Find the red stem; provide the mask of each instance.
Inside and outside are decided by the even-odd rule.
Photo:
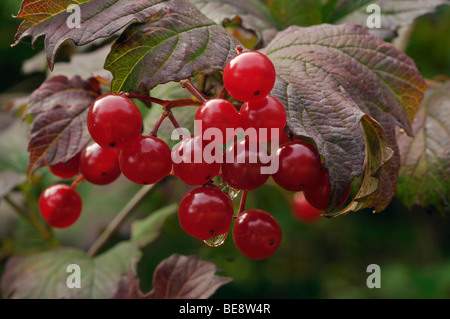
[[[248,191],[247,190],[243,190],[242,193],[240,203],[239,210],[237,215],[239,216],[245,209],[245,205]]]
[[[168,101],[148,96],[138,94],[122,93],[120,94],[123,96],[125,96],[131,99],[134,98],[142,100],[148,101],[161,105],[166,105]]]
[[[81,174],[79,175],[78,175],[71,185],[72,188],[74,189],[80,185],[85,179],[83,175]]]
[[[157,133],[161,125],[165,118],[166,118],[167,114],[166,112],[163,112],[157,122],[155,123],[154,127],[150,133],[151,136],[156,137],[157,137]]]
[[[134,98],[147,101],[158,104],[164,107],[165,109],[170,110],[171,108],[178,107],[188,106],[192,105],[196,106],[197,105],[201,105],[201,103],[191,98],[187,98],[172,100],[163,100],[156,98],[138,94],[122,93],[120,94],[129,98]]]
[[[189,80],[184,80],[180,81],[180,85],[181,84],[183,88],[185,88],[195,97],[203,104],[207,99],[207,97],[200,92]]]

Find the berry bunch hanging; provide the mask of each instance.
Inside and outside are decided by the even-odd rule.
[[[59,178],[73,178],[78,175],[72,185],[58,184],[50,186],[40,195],[39,206],[42,216],[53,227],[64,228],[73,225],[81,214],[82,206],[81,199],[75,188],[84,180],[97,185],[106,185],[116,180],[121,174],[134,183],[142,185],[154,184],[169,175],[177,176],[181,181],[196,188],[186,194],[179,203],[178,218],[182,229],[188,234],[203,241],[210,246],[217,246],[224,242],[231,227],[233,240],[238,250],[247,257],[254,259],[263,259],[272,255],[280,245],[282,236],[280,225],[273,215],[260,209],[245,209],[247,192],[261,187],[271,175],[276,184],[289,191],[301,192],[301,203],[298,195],[294,196],[293,211],[306,213],[310,220],[327,209],[330,195],[328,173],[323,167],[319,153],[312,144],[287,134],[285,109],[281,102],[270,94],[276,80],[275,68],[268,57],[258,51],[244,51],[238,46],[236,56],[228,62],[223,72],[224,89],[233,98],[229,100],[222,96],[208,99],[187,80],[180,82],[195,98],[170,101],[134,94],[104,94],[93,102],[87,115],[87,126],[93,141],[79,154],[69,161],[52,166],[50,170]],[[157,137],[157,132],[163,120],[169,118],[176,129],[180,127],[170,109],[187,105],[199,105],[195,118],[196,135],[181,136],[178,144],[171,150],[163,140]],[[143,134],[142,116],[137,106],[131,101],[133,97],[163,105],[163,112],[150,134]],[[236,215],[234,209],[230,190],[241,191],[241,201]],[[278,165],[278,170],[270,172],[270,164],[274,160]],[[233,104],[233,99],[239,102],[240,106]],[[269,145],[279,146],[274,150]],[[242,138],[237,137],[242,132]]]

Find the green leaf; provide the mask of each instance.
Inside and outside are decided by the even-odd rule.
[[[370,34],[362,26],[352,25],[321,25],[305,28],[293,26],[279,33],[269,45],[263,50],[274,63],[277,73],[277,81],[271,94],[278,98],[286,107],[288,126],[294,134],[312,138],[325,159],[325,165],[329,172],[332,194],[330,203],[333,208],[339,201],[349,184],[356,177],[362,175],[366,154],[366,139],[365,132],[360,125],[361,120],[366,114],[380,124],[385,132],[388,143],[392,140],[395,124],[412,134],[411,121],[423,98],[425,83],[413,61],[402,52],[379,38]],[[395,170],[388,177],[395,180]],[[384,191],[378,187],[377,192]]]
[[[97,299],[110,298],[116,289],[121,277],[128,273],[128,268],[131,260],[139,254],[137,247],[133,243],[125,242],[117,245],[100,256],[93,258],[88,257],[82,250],[63,248],[53,250],[27,256],[14,256],[8,260],[1,282],[2,293],[4,297],[18,299],[54,299],[58,298],[75,299]],[[80,266],[81,289],[69,289],[66,281],[72,272],[67,272],[67,267],[72,264],[76,264]]]
[[[450,204],[450,89],[450,82],[444,85],[439,89],[431,88],[427,91],[423,102],[413,123],[414,138],[399,134],[398,141],[401,157],[401,166],[398,189],[398,196],[408,208],[417,205],[424,207],[435,207],[442,213]]]
[[[322,11],[322,0],[263,0],[269,8],[271,14],[276,21],[280,29],[283,29],[292,25],[305,26],[317,25],[323,22]]]
[[[130,92],[137,91],[144,86],[148,91],[159,84],[193,77],[200,74],[209,74],[216,70],[223,70],[226,64],[235,54],[235,48],[240,43],[222,27],[217,25],[205,16],[193,5],[186,1],[173,0],[168,2],[166,8],[154,11],[151,19],[142,24],[133,24],[127,28],[113,45],[105,63],[105,69],[110,70],[114,77],[111,86],[111,91],[116,93],[121,91]]]
[[[375,34],[384,38],[390,38],[394,37],[398,28],[409,25],[417,18],[428,13],[434,12],[439,5],[450,4],[450,0],[429,0],[425,1],[421,0],[369,0],[338,0],[331,17],[328,21],[339,24],[346,23],[358,24],[367,27],[367,20],[373,11],[367,12],[367,7],[372,4],[380,6],[381,12],[381,29],[371,29],[370,31]]]
[[[131,240],[137,244],[140,247],[146,246],[157,238],[164,223],[167,218],[168,217],[176,212],[178,206],[177,204],[173,204],[162,208],[152,213],[146,218],[142,220],[135,221],[131,226]]]

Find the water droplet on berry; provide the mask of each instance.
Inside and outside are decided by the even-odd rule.
[[[222,245],[225,241],[227,236],[227,233],[226,233],[219,235],[215,237],[208,239],[202,241],[207,245],[211,247],[218,247]]]

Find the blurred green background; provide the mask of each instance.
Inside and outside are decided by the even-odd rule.
[[[233,278],[233,282],[222,287],[214,294],[212,298],[450,298],[450,220],[443,218],[436,211],[417,208],[409,210],[395,198],[384,212],[375,214],[370,211],[364,211],[333,219],[325,219],[310,225],[301,224],[293,218],[290,209],[292,193],[284,192],[269,183],[260,189],[249,194],[246,208],[260,208],[270,212],[278,219],[283,231],[283,240],[279,249],[271,258],[260,261],[251,260],[241,255],[235,248],[230,236],[223,246],[211,248],[185,234],[181,229],[175,215],[170,216],[164,225],[161,236],[143,250],[143,257],[137,265],[143,291],[151,289],[153,270],[164,259],[175,253],[199,256],[203,259],[213,261],[221,270],[220,275]],[[11,48],[19,22],[11,16],[17,13],[20,6],[20,0],[2,0],[0,4],[0,96],[17,92],[29,92],[40,85],[45,76],[41,73],[25,74],[21,73],[22,62],[38,53],[42,46],[42,38],[36,45],[34,51],[29,43],[23,43]],[[427,15],[418,19],[407,48],[407,54],[411,56],[425,77],[450,76],[450,7],[441,7],[436,14]],[[81,222],[100,227],[116,214],[138,188],[121,180],[110,187],[105,188],[89,185],[80,185],[80,192],[92,213]],[[157,208],[179,199],[188,189],[175,180],[170,180],[139,207],[136,216],[145,216]],[[85,249],[92,241],[92,235],[80,227],[65,233],[59,231],[64,244]],[[378,264],[381,269],[381,289],[370,289],[366,287],[367,267],[371,264]],[[18,167],[26,167],[26,145],[21,151]],[[128,234],[126,225],[110,244],[126,238]],[[45,169],[41,169],[43,184],[54,182]],[[32,246],[32,242],[24,240],[23,246],[15,251],[25,251]],[[4,265],[4,258],[0,263],[0,276]],[[10,227],[19,227],[17,223]]]

